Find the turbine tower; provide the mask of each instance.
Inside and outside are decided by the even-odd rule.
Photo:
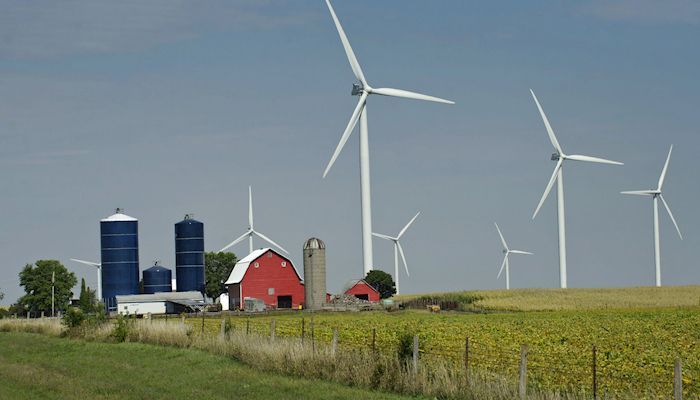
[[[102,297],[102,264],[98,263],[76,259],[71,258],[70,260],[79,263],[95,267],[97,270],[97,283],[96,294],[99,301],[104,301]]]
[[[557,162],[556,166],[537,207],[532,217],[533,221],[537,215],[543,203],[550,192],[556,179],[557,182],[558,227],[559,239],[559,256],[560,278],[560,288],[567,288],[566,242],[565,227],[564,193],[563,182],[563,165],[564,161],[569,160],[618,165],[623,165],[623,163],[600,158],[582,155],[568,155],[564,153],[544,112],[537,98],[532,90],[530,91],[542,118],[550,140],[556,152],[551,156],[551,160]]]
[[[352,70],[359,83],[353,84],[352,95],[359,96],[359,100],[340,140],[323,174],[325,178],[350,136],[359,119],[360,125],[359,130],[361,199],[363,264],[365,274],[373,269],[372,233],[370,170],[367,113],[366,102],[369,95],[374,94],[395,97],[429,101],[448,104],[455,104],[451,101],[404,90],[389,88],[374,88],[369,85],[339,21],[329,0],[325,0],[338,32]]]
[[[503,236],[497,223],[494,223],[500,237],[503,248],[504,258],[500,269],[496,278],[499,279],[505,268],[506,289],[509,290],[510,288],[509,265],[509,255],[514,254],[533,255],[533,253],[519,250],[510,250]]]
[[[662,189],[665,179],[673,148],[673,145],[671,145],[668,155],[660,176],[656,190],[626,191],[620,192],[623,194],[632,195],[649,196],[653,198],[654,232],[655,274],[656,272],[655,283],[657,287],[661,287],[661,266],[660,245],[659,222],[659,218],[658,201],[661,200],[670,217],[681,240],[683,239],[681,232],[668,204],[665,200],[662,194]]]
[[[410,276],[406,261],[404,252],[399,241],[400,239],[407,230],[410,227],[420,214],[419,211],[403,228],[396,237],[386,235],[377,233],[371,233],[375,236],[387,240],[392,241],[394,245],[394,262],[395,266],[394,271],[394,278],[396,286],[396,295],[400,294],[399,281],[399,265],[398,261],[399,253],[403,262],[407,276]]]
[[[249,223],[248,230],[242,235],[218,251],[223,252],[247,238],[249,242],[249,254],[253,252],[253,236],[255,235],[264,240],[283,251],[284,253],[289,254],[286,250],[279,245],[263,234],[259,232],[254,229],[253,218],[252,190],[252,189],[249,185],[249,206],[248,215]]]

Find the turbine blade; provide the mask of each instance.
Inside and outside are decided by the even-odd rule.
[[[252,192],[252,188],[253,187],[249,186],[249,216],[248,214],[249,220],[249,228],[252,229],[253,229],[253,211]]]
[[[397,239],[392,237],[391,237],[387,235],[376,233],[372,233],[373,236],[384,239],[392,241],[394,241]]]
[[[559,154],[563,154],[562,149],[556,137],[548,119],[543,110],[537,98],[532,89],[530,89],[533,98],[536,104],[545,126],[551,142],[554,147]]]
[[[359,63],[349,42],[347,37],[333,8],[329,0],[325,0],[333,19],[338,32],[347,57],[353,72],[355,76],[365,87],[368,86],[365,78]]]
[[[505,255],[500,269],[497,276],[497,279],[500,278],[501,275],[503,271],[506,264],[507,258],[508,258],[508,254],[506,252],[506,255]]]
[[[516,250],[510,250],[510,253],[517,254],[530,255],[534,255],[534,253],[524,251]]]
[[[624,163],[605,159],[594,157],[582,155],[569,155],[565,157],[571,160],[589,162],[616,165],[624,165]]]
[[[77,259],[72,258],[69,260],[76,262],[91,266],[100,268],[102,264],[93,262]]]
[[[564,160],[560,158],[548,183],[545,190],[535,211],[532,217],[533,220],[537,215],[545,200],[550,192],[557,177],[557,175],[562,166],[563,161]]]
[[[396,241],[397,246],[399,250],[400,255],[404,265],[407,276],[410,276],[409,270],[408,269],[406,260],[404,252],[400,243],[401,242]]]
[[[356,107],[336,148],[323,174],[324,179],[325,178],[339,155],[354,129],[355,126],[359,118],[360,113],[363,111],[365,103],[367,97],[367,93],[363,92]]]
[[[671,145],[668,155],[661,174],[658,184],[658,191],[661,191],[666,175],[671,156],[672,151],[673,149],[673,145]]]
[[[502,234],[498,225],[494,221],[494,224],[497,230],[501,240],[504,249],[508,250],[508,247],[503,235]]]
[[[406,98],[411,99],[428,101],[446,104],[456,104],[452,101],[436,97],[413,92],[400,89],[388,88],[372,88],[371,91],[372,94],[376,94],[393,97]]]
[[[655,193],[655,191],[649,190],[642,190],[638,191],[624,191],[620,192],[621,194],[632,195],[649,196],[653,196]]]
[[[284,253],[289,254],[289,252],[266,236],[258,232],[253,230],[252,233],[256,234],[258,236],[262,239],[273,245],[283,251]]]
[[[397,237],[397,240],[401,238],[402,236],[413,223],[417,218],[420,214],[420,212],[418,212],[404,227],[399,233]]]
[[[252,230],[248,230],[248,231],[221,249],[219,252],[223,252],[230,248],[231,247],[239,243],[245,239],[253,232]]]
[[[681,240],[683,240],[683,237],[676,221],[674,217],[668,204],[662,195],[658,195],[664,205],[674,225]]]

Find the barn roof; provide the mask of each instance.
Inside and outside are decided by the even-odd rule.
[[[278,253],[270,248],[260,248],[262,249],[255,250],[247,256],[237,262],[234,267],[228,279],[226,280],[225,285],[236,284],[240,283],[245,275],[251,263],[253,262],[269,251],[271,251],[283,258],[291,265],[296,275],[301,282],[301,277],[291,261],[287,258]]]
[[[345,293],[357,285],[361,283],[365,284],[365,285],[373,290],[378,293],[377,289],[376,289],[371,285],[368,283],[363,279],[354,279],[356,280],[351,280],[347,282],[345,286],[343,288],[343,293]]]

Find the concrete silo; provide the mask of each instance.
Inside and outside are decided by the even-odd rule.
[[[171,284],[172,274],[171,270],[160,265],[159,266],[157,261],[152,267],[143,271],[143,280],[144,294],[151,294],[163,292],[172,292],[172,282]]]
[[[204,236],[203,223],[195,220],[188,213],[183,220],[175,224],[176,275],[176,288],[177,292],[196,291],[204,292],[205,279],[204,258]]]
[[[326,300],[326,247],[324,242],[317,238],[310,238],[305,243],[303,248],[304,282],[305,306],[308,309],[320,309]]]
[[[138,220],[122,213],[122,209],[117,209],[115,214],[100,220],[102,280],[102,292],[105,303],[109,310],[114,310],[116,306],[115,295],[139,294],[139,262],[138,239]]]

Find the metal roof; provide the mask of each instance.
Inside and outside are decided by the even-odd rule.
[[[120,295],[116,296],[117,303],[151,302],[158,302],[169,301],[178,303],[190,301],[203,302],[204,300],[202,293],[197,291],[190,291],[188,292],[160,292],[153,294]]]
[[[137,221],[137,219],[122,213],[116,213],[114,214],[101,220],[101,222],[110,222],[129,221]]]
[[[262,249],[255,250],[247,256],[237,262],[232,271],[229,277],[224,284],[227,285],[240,283],[245,275],[251,263],[269,251],[271,251],[288,261],[292,267],[301,282],[301,277],[291,261],[287,258],[278,253],[270,248],[260,248]]]

